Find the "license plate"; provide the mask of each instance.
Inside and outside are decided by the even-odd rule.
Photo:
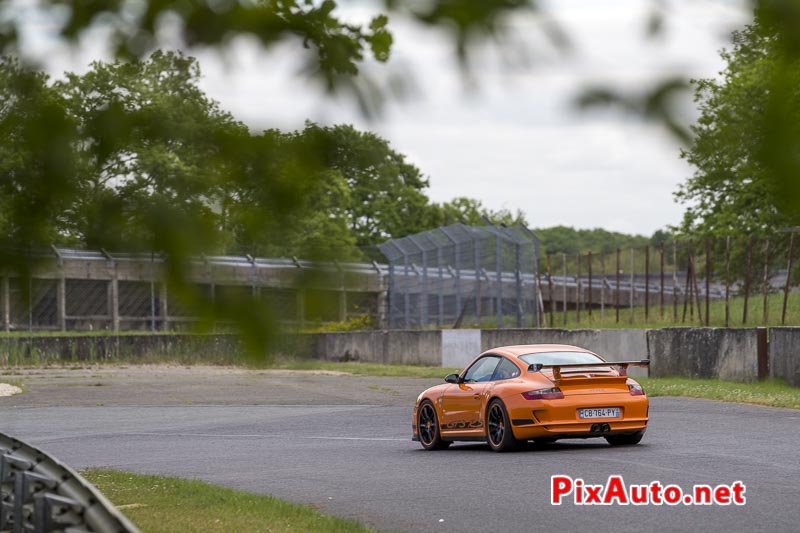
[[[618,407],[613,407],[611,408],[598,408],[578,409],[579,418],[582,419],[609,418],[621,418],[621,409]]]

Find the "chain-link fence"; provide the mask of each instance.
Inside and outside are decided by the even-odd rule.
[[[387,321],[389,328],[486,326],[491,327],[513,327],[538,326],[540,319],[540,294],[537,285],[539,242],[535,235],[524,227],[511,228],[500,226],[473,227],[458,223],[398,239],[392,239],[379,246],[388,263]]]
[[[602,327],[622,323],[638,326],[699,325],[716,326],[797,324],[800,319],[800,297],[797,293],[800,279],[795,268],[796,243],[794,233],[760,237],[730,237],[696,240],[668,240],[653,246],[618,249],[608,252],[576,254],[544,253],[541,266],[541,282],[544,305],[544,325],[551,327]]]

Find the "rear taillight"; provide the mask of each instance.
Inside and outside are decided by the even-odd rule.
[[[632,380],[628,380],[627,383],[629,391],[632,396],[645,396],[645,392],[642,386],[636,382]]]
[[[559,388],[549,388],[547,389],[541,389],[522,393],[523,397],[528,400],[539,400],[562,399],[565,397]]]

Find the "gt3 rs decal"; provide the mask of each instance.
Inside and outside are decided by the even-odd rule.
[[[483,427],[482,422],[478,421],[469,422],[463,421],[456,421],[445,424],[441,424],[441,430],[466,429],[480,428]]]

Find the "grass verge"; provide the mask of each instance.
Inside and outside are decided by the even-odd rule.
[[[324,515],[306,506],[290,503],[270,497],[225,488],[194,480],[148,475],[102,469],[89,469],[81,474],[92,483],[144,532],[226,532],[237,531],[260,532],[364,532],[373,531],[354,521]]]
[[[678,396],[741,403],[746,403],[774,407],[800,409],[800,389],[792,387],[782,382],[774,380],[755,383],[740,383],[727,381],[683,378],[636,378],[644,387],[648,395],[652,397],[665,396]]]

